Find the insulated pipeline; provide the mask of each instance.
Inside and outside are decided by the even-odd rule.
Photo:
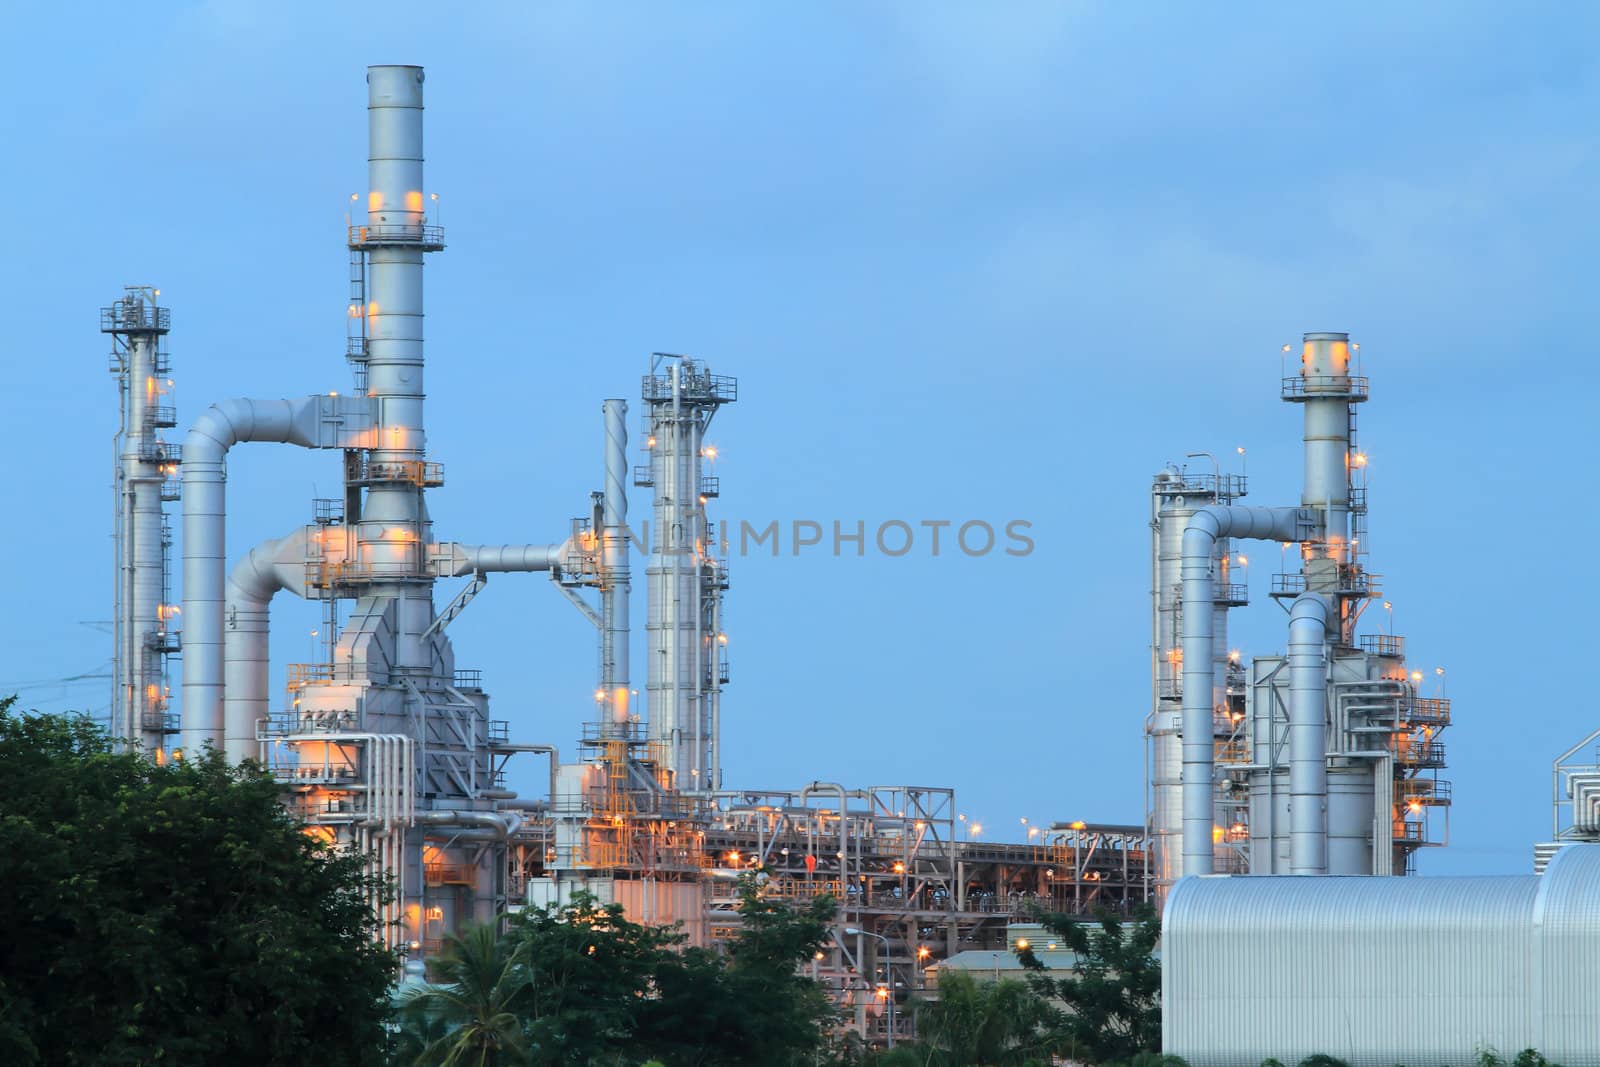
[[[1303,541],[1315,527],[1315,518],[1307,509],[1212,506],[1197,511],[1189,520],[1183,533],[1181,574],[1182,585],[1183,873],[1208,874],[1213,872],[1214,666],[1213,662],[1214,578],[1212,571],[1217,541],[1221,538]]]

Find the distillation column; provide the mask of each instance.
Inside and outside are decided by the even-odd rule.
[[[1152,488],[1152,707],[1146,726],[1149,785],[1147,825],[1151,838],[1151,876],[1159,899],[1182,873],[1182,768],[1180,702],[1182,689],[1181,582],[1182,535],[1188,521],[1200,508],[1218,504],[1227,505],[1246,494],[1244,478],[1234,475],[1193,476],[1173,465],[1156,474]],[[1218,710],[1216,738],[1225,744],[1231,733],[1229,673],[1232,668],[1228,650],[1227,611],[1246,602],[1244,586],[1231,581],[1232,543],[1228,538],[1218,538],[1213,553],[1213,565],[1218,575],[1214,599],[1211,663],[1213,668],[1212,703]],[[1219,793],[1214,818],[1217,825],[1228,826],[1233,820],[1227,801]],[[1217,868],[1227,870],[1227,842],[1218,844]]]
[[[601,657],[601,736],[607,739],[625,739],[630,721],[630,629],[629,612],[630,582],[626,487],[627,469],[626,400],[609,399],[602,402],[605,431],[605,480],[602,492],[601,563],[602,640]]]
[[[686,357],[657,354],[643,383],[650,465],[639,473],[635,484],[653,487],[651,543],[646,570],[648,601],[647,624],[650,753],[679,790],[702,791],[720,787],[720,690],[723,678],[720,597],[726,585],[726,561],[717,557],[715,531],[707,519],[706,502],[719,493],[717,480],[703,474],[703,459],[715,458],[705,444],[704,435],[720,405],[736,400],[736,380],[711,374],[705,365]]]
[[[161,439],[160,430],[176,425],[174,409],[161,401],[171,388],[169,363],[163,340],[170,328],[170,310],[156,304],[157,290],[131,286],[118,302],[101,310],[101,331],[113,336],[112,372],[118,375],[122,406],[115,480],[116,562],[114,680],[115,695],[111,715],[112,735],[122,743],[134,744],[157,758],[164,758],[168,723],[167,655],[178,650],[178,634],[168,627],[174,613],[168,603],[170,533],[162,502],[176,498],[177,449]]]

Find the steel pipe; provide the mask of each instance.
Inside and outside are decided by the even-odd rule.
[[[1335,610],[1328,597],[1308,592],[1296,597],[1290,612],[1288,661],[1290,674],[1290,812],[1291,826],[1290,873],[1300,875],[1320,875],[1328,873],[1327,824],[1328,785],[1327,764],[1327,708],[1328,664],[1327,641]]]
[[[602,722],[602,730],[624,728],[630,719],[630,645],[629,596],[631,587],[629,571],[626,481],[628,474],[626,414],[628,405],[622,399],[608,399],[603,402],[605,434],[605,480],[602,495],[601,564],[601,614],[602,622],[601,683],[607,714]]]
[[[1197,511],[1187,522],[1182,540],[1182,627],[1183,873],[1206,874],[1214,872],[1213,851],[1214,688],[1215,674],[1213,659],[1214,583],[1212,570],[1219,538],[1263,539],[1287,542],[1304,540],[1317,525],[1315,516],[1305,508],[1212,506]]]
[[[261,757],[256,724],[269,716],[269,615],[271,598],[285,588],[304,598],[307,532],[303,527],[285,537],[267,541],[248,552],[232,570],[228,581],[224,619],[224,750],[230,764]]]
[[[234,399],[214,404],[196,420],[185,439],[182,452],[183,532],[182,572],[184,632],[182,721],[184,750],[197,753],[206,743],[221,748],[225,746],[223,617],[225,577],[225,489],[227,453],[235,444],[248,441],[298,444],[303,447],[317,447],[318,397],[271,400]]]

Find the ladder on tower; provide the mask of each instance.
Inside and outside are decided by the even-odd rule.
[[[367,363],[368,359],[366,261],[365,249],[350,248],[350,301],[347,334],[346,359],[351,365],[354,376],[356,395],[365,395],[367,386]]]

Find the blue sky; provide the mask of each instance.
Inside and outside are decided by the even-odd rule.
[[[343,210],[365,179],[364,65],[419,62],[428,68],[428,186],[439,193],[450,249],[429,261],[429,439],[449,483],[429,497],[441,536],[462,541],[553,541],[601,480],[600,398],[635,395],[652,349],[693,353],[741,381],[741,398],[715,425],[723,514],[755,521],[1030,520],[1037,547],[1027,558],[758,556],[737,562],[726,613],[734,677],[723,711],[728,784],[793,788],[813,779],[954,786],[960,809],[994,829],[1050,819],[1137,822],[1141,813],[1141,722],[1148,705],[1148,483],[1165,460],[1247,446],[1253,503],[1294,503],[1299,489],[1298,412],[1277,400],[1280,346],[1307,330],[1346,329],[1361,343],[1374,397],[1360,414],[1370,464],[1373,560],[1419,668],[1445,665],[1457,723],[1446,735],[1456,792],[1451,849],[1425,857],[1425,872],[1525,871],[1532,841],[1549,836],[1549,759],[1596,726],[1585,687],[1585,603],[1597,590],[1580,539],[1600,515],[1581,472],[1593,426],[1592,320],[1600,15],[1585,5],[1416,4],[1339,6],[1123,4],[508,4],[344,6],[279,3],[10,10],[0,123],[8,246],[0,265],[10,324],[0,414],[12,462],[0,687],[96,671],[110,640],[84,623],[110,615],[109,456],[117,409],[95,313],[128,283],[158,284],[175,312],[171,347],[185,423],[215,399],[345,389]],[[540,579],[501,576],[452,628],[461,665],[478,668],[518,736],[572,747],[593,686],[593,630]],[[230,466],[230,553],[296,527],[337,483],[331,456],[246,445]],[[1234,642],[1248,653],[1281,650],[1285,637],[1260,564]],[[275,604],[274,661],[307,659],[314,610]],[[105,704],[98,683],[26,691],[40,708]]]

